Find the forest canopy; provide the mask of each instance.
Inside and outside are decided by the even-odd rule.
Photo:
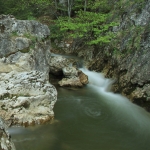
[[[85,43],[83,44],[94,45],[104,45],[110,42],[113,37],[114,39],[114,35],[111,31],[113,26],[117,25],[117,23],[112,21],[112,19],[111,19],[113,15],[112,10],[114,10],[114,3],[120,3],[121,1],[122,0],[119,1],[111,0],[112,2],[110,4],[110,0],[9,0],[1,0],[0,3],[0,13],[3,14],[9,14],[13,15],[18,19],[25,19],[32,20],[34,19],[39,20],[39,18],[43,17],[43,19],[46,15],[46,21],[51,30],[51,35],[52,39],[68,39],[72,38],[75,39],[80,38]]]

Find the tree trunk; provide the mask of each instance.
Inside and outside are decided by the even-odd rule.
[[[57,0],[54,0],[56,11],[57,9],[58,6],[57,5]]]
[[[86,11],[87,5],[87,0],[85,0],[84,7],[84,11]]]
[[[71,15],[71,0],[68,0],[68,16],[70,19]]]

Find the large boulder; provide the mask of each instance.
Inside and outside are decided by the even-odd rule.
[[[70,78],[64,78],[60,81],[58,82],[60,86],[69,87],[82,87],[83,86],[82,83],[81,83],[79,78],[77,77],[74,77]]]
[[[11,140],[11,138],[7,131],[7,126],[6,125],[0,117],[0,150],[16,150],[16,149],[14,145]]]
[[[76,76],[77,78],[78,74],[78,70],[74,67],[64,67],[63,69],[62,67],[63,73],[64,76],[70,78],[68,77]]]
[[[54,86],[49,83],[50,59],[51,54],[50,51],[50,39],[49,41],[50,32],[47,26],[37,22],[38,21],[17,20],[12,16],[1,15],[0,18],[0,80],[0,104],[1,110],[0,114],[8,125],[15,124],[24,125],[39,124],[47,121],[54,118],[53,107],[57,99],[57,92]]]
[[[70,66],[73,62],[71,59],[68,59],[62,56],[52,54],[54,55],[52,57],[51,55],[50,64],[50,73],[54,75],[59,76],[63,74],[62,68]]]
[[[63,71],[64,78],[60,81],[58,82],[60,86],[64,86],[75,87],[81,87],[87,84],[88,84],[88,76],[83,73],[82,71],[77,69],[78,68],[72,67],[65,67],[62,69]]]
[[[9,73],[1,73],[0,76],[0,83],[1,87],[0,96],[0,108],[1,106],[0,116],[2,116],[9,125],[13,124],[17,124],[26,126],[35,124],[39,124],[47,121],[53,118],[54,115],[53,110],[54,105],[57,99],[56,91],[53,85],[49,84],[46,79],[44,73],[38,71],[22,72],[18,72],[12,71]]]
[[[21,57],[26,57],[29,59],[24,61],[30,63],[30,70],[47,71],[49,71],[49,67],[50,49],[50,41],[48,38],[50,34],[50,32],[47,26],[37,22],[38,21],[21,20],[17,20],[12,16],[1,15],[0,18],[0,29],[1,27],[0,34],[0,58],[7,59],[10,61],[6,63],[13,64]],[[19,51],[22,54],[18,54]]]

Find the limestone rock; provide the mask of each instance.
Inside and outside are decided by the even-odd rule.
[[[80,81],[79,77],[74,77],[70,78],[64,78],[60,81],[59,82],[60,87],[61,86],[63,86],[66,87],[64,86],[69,87],[82,87],[83,85]]]
[[[0,26],[4,28],[0,32],[0,92],[0,109],[1,107],[0,115],[5,121],[8,125],[15,124],[24,125],[24,126],[43,123],[53,118],[54,117],[53,108],[55,103],[57,99],[57,92],[54,86],[49,83],[50,57],[51,56],[50,49],[50,42],[49,38],[50,32],[47,26],[40,23],[36,21],[22,20],[16,20],[13,16],[5,15],[0,15]]]
[[[13,72],[7,73],[1,73],[0,76],[1,91],[0,92],[0,100],[1,98],[0,105],[2,111],[0,111],[0,116],[1,116],[8,122],[12,124],[13,124],[26,125],[24,126],[35,124],[39,124],[46,121],[51,119],[54,115],[53,110],[54,105],[57,99],[57,93],[55,87],[47,82],[47,79],[45,78],[45,74],[37,71],[25,72],[20,72],[20,73],[12,71]]]
[[[16,150],[15,146],[14,145],[11,140],[11,138],[7,131],[7,127],[1,118],[0,119],[0,149],[3,150]]]
[[[68,59],[64,57],[60,56],[52,56],[50,60],[50,73],[54,74],[55,75],[62,75],[62,68],[67,67],[71,64],[71,61]]]
[[[1,29],[0,38],[0,58],[4,58],[4,63],[12,64],[17,63],[17,64],[14,65],[18,65],[18,61],[20,61],[20,59],[24,59],[25,62],[28,63],[27,68],[30,67],[30,70],[34,70],[45,71],[49,72],[49,61],[51,53],[50,52],[50,40],[46,37],[50,36],[50,32],[48,28],[48,26],[42,24],[36,21],[28,20],[16,20],[13,16],[5,15],[1,15],[0,18],[0,25],[3,26],[3,32]],[[26,66],[24,63],[24,67]]]
[[[83,73],[82,71],[77,69],[78,68],[72,67],[66,67],[62,69],[63,71],[64,78],[60,81],[59,80],[59,85],[62,86],[77,87],[82,87],[84,85],[88,84],[88,76]]]
[[[78,70],[76,68],[72,67],[65,67],[62,69],[63,73],[64,76],[69,78],[70,77],[74,76],[77,77],[78,75]]]
[[[79,76],[80,82],[84,85],[88,84],[88,76],[83,73],[83,72],[79,70],[78,74]]]

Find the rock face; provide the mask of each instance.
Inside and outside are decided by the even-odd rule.
[[[143,2],[143,5],[135,4],[131,7],[126,9],[120,16],[120,24],[117,28],[118,33],[125,33],[117,40],[118,47],[120,51],[125,56],[115,55],[109,55],[109,48],[103,50],[99,50],[93,60],[90,68],[95,70],[100,71],[105,73],[107,77],[115,78],[116,82],[113,88],[115,92],[121,92],[125,95],[131,100],[135,103],[140,105],[150,111],[150,91],[149,93],[150,87],[150,58],[150,20],[150,0]],[[131,50],[126,54],[124,54],[124,51],[127,52],[127,50]]]
[[[52,56],[50,62],[50,73],[51,73],[58,76],[63,74],[62,69],[63,68],[69,66],[72,62],[68,59],[64,57],[60,56]]]
[[[55,103],[57,98],[56,95],[56,91],[54,87],[48,83],[46,79],[45,78],[45,74],[41,72],[37,71],[23,72],[18,72],[12,71],[9,73],[1,73],[0,78],[1,89],[0,94],[0,100],[1,98],[0,105],[1,109],[0,114],[7,122],[7,123],[12,124],[18,124],[27,126],[28,125],[39,124],[45,122],[49,120],[54,116],[53,111],[53,107]]]
[[[63,71],[64,78],[60,81],[59,80],[59,85],[62,86],[77,87],[81,87],[86,84],[88,84],[88,76],[86,75],[81,71],[73,67],[66,67],[62,69]]]
[[[78,58],[71,57],[65,58],[67,57],[62,55],[62,56],[55,54],[55,55],[51,57],[50,64],[50,74],[52,74],[56,76],[60,76],[64,78],[61,81],[57,82],[60,86],[75,87],[81,87],[85,85],[86,84],[88,84],[88,76],[86,75],[76,67],[78,64],[79,63],[80,65],[80,60],[76,59]],[[74,64],[76,65],[71,65]]]
[[[68,53],[72,52],[80,57],[84,57],[86,63],[86,67],[92,70],[105,73],[106,77],[113,78],[117,80],[113,86],[113,91],[121,93],[126,96],[132,101],[142,106],[150,112],[150,78],[149,80],[150,74],[150,59],[149,61],[150,55],[150,0],[142,1],[132,1],[130,4],[130,1],[122,1],[122,5],[118,5],[118,1],[113,0],[114,3],[113,8],[113,21],[117,21],[119,25],[112,28],[111,30],[116,34],[116,38],[114,38],[113,42],[105,46],[99,47],[93,47],[89,46],[85,47],[81,47],[77,49],[68,50]],[[79,41],[83,41],[80,38],[76,43],[80,43]],[[63,51],[67,52],[64,46],[60,43],[65,50]]]
[[[26,125],[39,124],[45,122],[53,118],[54,115],[53,110],[54,105],[57,99],[57,93],[55,87],[49,83],[50,59],[50,42],[48,38],[50,34],[48,27],[39,23],[35,21],[17,20],[12,16],[1,15],[0,18],[0,80],[0,85],[1,83],[0,92],[0,105],[1,109],[0,114],[3,117],[7,124],[11,125],[12,124]]]
[[[7,131],[6,132],[7,127],[4,123],[0,117],[0,149],[3,150],[16,150],[14,144],[13,144],[9,135]]]
[[[41,71],[48,71],[49,69],[49,65],[50,49],[50,41],[46,40],[50,34],[50,32],[47,26],[39,23],[35,21],[21,20],[16,20],[13,16],[9,16],[1,15],[0,18],[0,46],[0,58],[1,58],[5,59],[6,63],[10,63],[11,64],[15,63],[15,61],[20,61],[20,59],[24,59],[23,63],[27,63],[29,64],[24,64],[24,69],[36,70]],[[21,54],[18,53],[20,52]],[[27,58],[28,60],[25,59]]]

